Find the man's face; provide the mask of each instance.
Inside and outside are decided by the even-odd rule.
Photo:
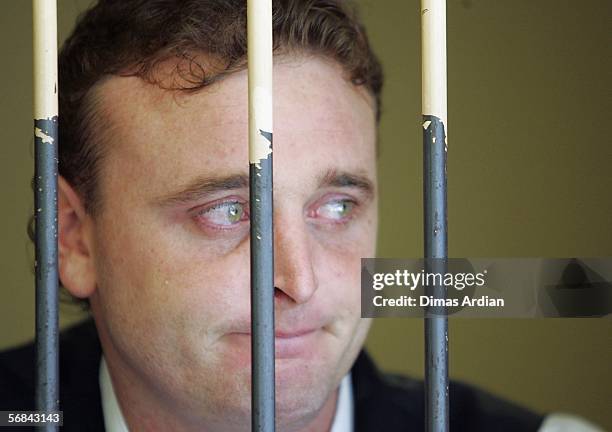
[[[110,370],[174,405],[211,418],[229,416],[242,423],[250,414],[250,321],[247,73],[239,72],[195,94],[167,92],[136,78],[111,78],[98,88],[101,118],[110,126],[102,135],[108,150],[101,167],[100,195],[103,209],[91,224],[94,241],[96,291],[90,299]],[[375,156],[375,120],[371,97],[345,80],[339,65],[314,56],[279,60],[274,68],[274,208],[277,414],[280,422],[313,415],[324,403],[350,368],[366,336],[369,322],[360,318],[360,258],[375,255],[377,219]]]

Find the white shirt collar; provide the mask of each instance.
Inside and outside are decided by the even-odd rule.
[[[104,357],[103,355],[100,366],[99,380],[101,394],[102,408],[106,432],[128,432],[128,429],[118,403]]]
[[[341,381],[335,415],[330,432],[354,432],[353,422],[354,416],[353,397],[352,380],[351,380],[350,371]]]
[[[99,375],[99,381],[101,393],[102,409],[106,432],[129,432],[116,397],[104,357],[102,356]],[[353,414],[354,410],[353,403],[351,378],[349,373],[341,381],[336,409],[332,426],[330,432],[353,432]]]

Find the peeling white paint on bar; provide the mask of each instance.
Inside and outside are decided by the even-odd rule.
[[[440,118],[448,135],[447,114],[447,97],[446,93],[447,85],[446,37],[446,7],[445,0],[422,0],[421,4],[422,26],[422,58],[423,62],[422,73],[422,84],[423,88],[422,101],[422,114],[435,116]]]
[[[270,141],[261,132],[272,134],[273,130],[273,108],[272,85],[273,53],[272,26],[272,1],[250,1],[248,9],[248,25],[253,28],[257,27],[256,31],[249,31],[248,35],[249,115],[249,162],[258,166],[263,159],[267,159],[272,152],[272,147]]]
[[[256,130],[251,132],[256,136],[252,136],[249,147],[249,158],[250,162],[259,166],[260,162],[268,157],[272,152],[272,144],[261,132],[272,132],[272,115],[273,115],[271,90],[257,85],[254,91],[254,103],[255,109],[253,113]]]
[[[57,6],[55,0],[33,0],[33,52],[34,72],[33,76],[34,98],[34,119],[49,119],[58,115],[57,84],[58,80],[57,57]]]
[[[52,144],[54,143],[54,138],[44,133],[40,128],[36,127],[34,132],[35,136],[36,137],[41,139],[43,143]]]

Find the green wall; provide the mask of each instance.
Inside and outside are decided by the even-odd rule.
[[[449,144],[449,255],[456,257],[555,257],[612,255],[612,174],[609,170],[612,157],[608,124],[611,111],[609,72],[612,67],[608,20],[612,13],[610,0],[587,0],[578,3],[561,0],[448,0]],[[559,410],[580,414],[612,430],[612,371],[612,323],[609,319],[485,320],[462,320],[450,321],[450,361],[452,377],[481,385],[489,390],[542,411]],[[379,257],[416,257],[422,255],[422,187],[420,109],[420,49],[419,2],[407,0],[360,0],[362,14],[386,71],[380,159],[381,201]],[[28,0],[4,1],[0,21],[0,50],[3,54],[0,90],[2,127],[0,131],[0,189],[4,210],[0,216],[0,272],[5,280],[0,291],[0,348],[15,344],[33,337],[33,278],[30,271],[32,250],[25,233],[26,221],[32,206],[29,184],[32,173],[31,102],[31,6]],[[375,321],[367,346],[383,368],[421,376],[423,368],[423,324],[415,319],[382,319]],[[68,33],[76,16],[89,1],[59,0],[61,40]],[[62,313],[62,324],[72,322],[81,316],[67,307]]]

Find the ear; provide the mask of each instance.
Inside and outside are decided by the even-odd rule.
[[[82,201],[74,189],[63,177],[58,176],[58,213],[59,237],[58,241],[59,251],[59,273],[62,284],[73,296],[80,298],[88,298],[94,293],[96,285],[96,278],[92,250],[93,241],[91,230],[91,217],[86,214]]]

